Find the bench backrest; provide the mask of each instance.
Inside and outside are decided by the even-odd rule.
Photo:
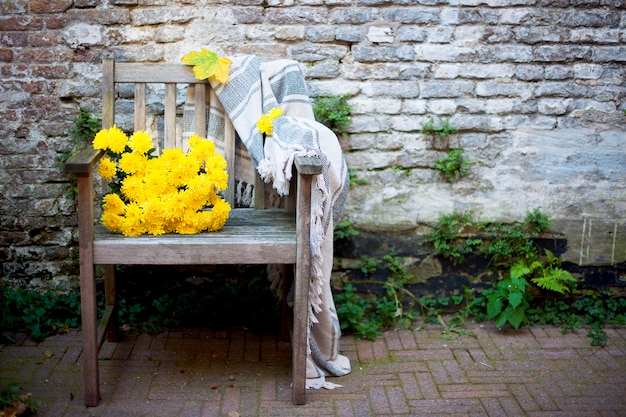
[[[115,105],[117,97],[116,84],[134,84],[134,131],[146,130],[146,98],[147,84],[159,84],[164,85],[163,109],[164,129],[164,148],[182,147],[181,135],[177,133],[177,85],[194,86],[194,131],[198,136],[205,137],[207,128],[207,121],[206,112],[210,86],[207,80],[198,80],[195,76],[191,67],[181,64],[147,63],[117,63],[112,59],[105,59],[103,63],[103,95],[102,128],[111,128],[115,123]],[[224,137],[224,156],[227,161],[227,168],[229,176],[228,187],[223,194],[225,199],[235,208],[235,165],[237,158],[235,158],[235,131],[230,120],[226,119]],[[265,208],[265,183],[256,175],[254,208]],[[286,203],[289,209],[294,204]]]

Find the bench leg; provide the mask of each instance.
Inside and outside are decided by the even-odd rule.
[[[113,313],[107,328],[107,340],[112,343],[119,342],[119,326],[117,310],[116,276],[115,275],[115,265],[105,265],[104,283],[105,285],[105,306],[113,309]]]
[[[292,344],[292,400],[294,405],[303,405],[306,401],[306,364],[308,353],[309,309],[309,291],[311,276],[311,258],[310,241],[311,219],[311,195],[310,191],[312,182],[312,175],[298,175],[298,190],[307,190],[307,192],[298,192],[296,207],[297,215],[297,243],[295,282],[294,309],[293,339]]]
[[[79,174],[77,178],[78,200],[78,213],[80,276],[81,313],[83,344],[83,367],[85,399],[85,406],[97,406],[100,398],[98,363],[98,352],[97,309],[95,275],[93,256],[94,217],[93,208],[93,182],[91,171],[86,174]]]
[[[309,299],[308,295],[310,274],[299,274],[296,270],[296,283],[294,305],[294,313],[293,336],[292,347],[293,351],[292,364],[292,383],[293,389],[292,396],[292,400],[295,405],[303,405],[306,401],[306,363],[308,348],[308,327]]]
[[[293,283],[294,270],[292,265],[281,265],[282,273],[283,285],[281,297],[281,326],[279,340],[286,342],[291,341],[293,320],[292,316],[293,312],[291,307],[289,306],[288,299],[290,290]]]
[[[85,405],[89,407],[98,405],[100,398],[98,359],[97,311],[95,278],[93,265],[86,265],[82,267],[81,276],[81,312],[83,344],[83,366]]]

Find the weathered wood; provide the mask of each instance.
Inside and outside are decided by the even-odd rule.
[[[117,295],[116,284],[115,265],[105,265],[104,283],[105,285],[105,307],[112,310],[110,322],[107,325],[107,338],[109,342],[117,342],[119,339],[119,333],[117,315]]]
[[[294,161],[298,172],[301,174],[314,175],[321,174],[323,167],[322,162],[319,156],[315,156],[311,157],[296,157]]]
[[[295,296],[293,334],[293,403],[305,404],[306,359],[308,347],[309,303],[309,289],[311,269],[310,227],[311,219],[311,185],[315,175],[321,173],[321,160],[317,158],[296,158],[295,165],[299,171],[293,181],[290,194],[294,202],[285,204],[288,210],[268,209],[235,209],[235,132],[231,122],[226,120],[225,133],[225,156],[229,173],[228,189],[223,194],[233,208],[225,226],[217,232],[188,235],[171,234],[159,236],[126,237],[108,231],[100,225],[94,227],[93,169],[104,152],[86,149],[69,158],[65,170],[79,174],[78,191],[79,244],[81,284],[81,314],[83,322],[83,360],[86,406],[96,406],[100,398],[98,362],[97,356],[107,326],[97,328],[94,265],[105,265],[105,287],[106,309],[105,320],[115,324],[116,297],[114,268],[116,264],[188,265],[215,264],[270,264],[295,265]],[[182,147],[176,131],[176,92],[178,83],[189,83],[194,90],[193,95],[196,111],[194,127],[199,136],[205,136],[207,95],[213,99],[215,95],[206,81],[197,81],[190,67],[182,65],[114,63],[112,59],[106,59],[103,64],[103,128],[111,128],[115,123],[115,83],[135,83],[135,130],[146,130],[146,88],[149,83],[165,83],[164,112],[164,147]],[[263,183],[256,179],[255,208],[264,208]],[[295,188],[296,178],[299,185],[297,192]]]
[[[134,83],[138,82],[159,83],[203,84],[207,84],[208,80],[198,80],[195,76],[191,67],[181,64],[145,63],[115,63],[115,81],[118,83]]]
[[[93,197],[93,179],[90,175],[79,176],[77,180],[78,196],[79,257],[80,261],[81,318],[83,337],[83,372],[85,388],[85,405],[90,406],[96,406],[100,400],[99,379],[98,359],[97,355],[99,350],[97,328],[97,309],[95,275],[93,257],[94,220]]]
[[[194,91],[195,112],[194,129],[196,134],[201,137],[205,137],[206,133],[206,108],[207,92],[205,84],[196,84]]]
[[[145,131],[146,127],[146,83],[135,83],[134,100],[134,131]]]
[[[165,149],[170,149],[178,147],[176,131],[176,83],[168,83],[166,85],[164,109],[164,144]]]
[[[96,150],[91,147],[83,149],[70,157],[65,163],[64,170],[69,173],[86,174],[90,173],[104,153],[104,151]]]
[[[311,193],[312,177],[308,175],[298,175],[297,212],[297,253],[295,279],[294,312],[292,351],[292,400],[295,405],[305,404],[306,390],[306,362],[308,346],[309,313],[309,298],[311,267],[310,231],[311,225]]]
[[[236,160],[235,155],[236,140],[235,142],[235,130],[230,120],[226,117],[225,123],[224,140],[225,154],[224,156],[230,168],[228,170],[228,181],[226,190],[223,191],[224,199],[233,207],[235,207],[235,174],[236,170],[235,163]]]
[[[102,93],[103,97],[102,108],[102,128],[107,129],[113,126],[115,122],[115,63],[112,58],[108,58],[103,61],[103,78]]]

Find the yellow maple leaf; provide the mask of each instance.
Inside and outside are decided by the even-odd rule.
[[[215,52],[202,48],[201,51],[192,51],[181,58],[182,62],[187,65],[193,66],[193,70],[195,77],[201,80],[213,77],[220,83],[226,83],[228,79],[230,66],[232,62],[227,58],[224,57],[220,58]]]

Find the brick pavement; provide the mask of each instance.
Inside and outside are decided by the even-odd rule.
[[[488,323],[467,325],[467,335],[447,340],[439,327],[424,326],[418,331],[388,331],[374,342],[342,337],[342,350],[352,361],[354,372],[335,381],[345,386],[336,390],[308,391],[307,405],[296,407],[290,403],[290,344],[282,342],[272,335],[256,336],[241,330],[230,333],[199,330],[169,331],[154,337],[144,334],[128,336],[118,344],[105,343],[101,356],[102,403],[97,409],[82,406],[81,341],[79,332],[52,337],[39,344],[23,338],[17,344],[0,346],[0,371],[3,379],[16,382],[42,402],[39,416],[46,417],[133,417],[281,416],[530,416],[535,417],[626,416],[626,327],[607,328],[608,341],[605,347],[592,347],[584,330],[562,335],[559,328],[534,327],[513,331],[499,331]]]

